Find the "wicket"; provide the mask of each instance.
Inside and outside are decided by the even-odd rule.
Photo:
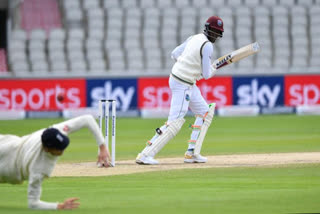
[[[111,133],[112,137],[111,150],[111,166],[115,167],[115,156],[116,132],[116,100],[108,100],[102,99],[104,100],[99,100],[99,126],[102,133],[103,126],[102,128],[103,117],[105,120],[105,142],[107,147],[109,148],[109,126],[110,108],[110,102],[112,106],[111,109],[112,122]]]

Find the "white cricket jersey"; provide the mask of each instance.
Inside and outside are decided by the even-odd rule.
[[[29,179],[28,194],[28,203],[30,208],[37,209],[57,209],[58,203],[54,203],[44,202],[40,200],[41,192],[41,186],[43,179],[50,176],[58,159],[58,156],[54,156],[44,151],[42,145],[41,136],[45,128],[28,135],[21,137],[10,135],[0,135],[0,183],[7,183],[16,184],[23,183],[23,181]],[[90,115],[87,115],[79,117],[51,126],[56,128],[64,134],[67,135],[82,128],[87,127],[94,135],[99,146],[104,143],[104,139],[94,118]]]
[[[176,61],[172,69],[172,74],[179,79],[191,84],[195,84],[197,80],[199,80],[205,77],[206,79],[211,77],[214,75],[215,69],[211,65],[211,57],[213,49],[213,45],[212,44],[203,33],[192,36],[186,42],[179,46],[173,51],[172,56]],[[209,53],[204,60],[203,57],[203,50],[204,46],[207,50],[206,49],[205,53]],[[206,62],[205,69],[203,67],[203,62]],[[204,77],[202,74],[206,74]]]

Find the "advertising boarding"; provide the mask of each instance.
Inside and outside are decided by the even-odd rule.
[[[86,81],[87,85],[87,103],[88,107],[98,107],[99,100],[104,99],[113,99],[117,101],[117,111],[124,112],[131,110],[137,110],[137,79],[133,78],[131,79],[90,79]]]
[[[217,106],[218,107],[232,105],[232,93],[233,95],[232,78],[230,77],[216,77],[206,80],[200,80],[197,84],[197,85],[200,90],[202,95],[207,102],[209,104],[215,102]]]
[[[169,86],[168,77],[142,77],[140,78],[120,78],[108,79],[104,78],[88,79],[38,79],[16,80],[0,80],[0,110],[7,110],[14,109],[30,111],[60,111],[64,109],[74,109],[86,107],[97,107],[99,99],[113,99],[117,100],[117,112],[138,111],[142,109],[169,109],[171,101],[171,92]],[[218,107],[237,105],[238,106],[258,106],[262,109],[269,111],[273,109],[290,112],[293,107],[304,105],[320,105],[320,75],[287,75],[285,76],[268,76],[222,77],[218,76],[210,79],[197,82],[197,85],[207,103],[216,102]],[[60,103],[57,98],[58,94],[63,94],[64,100]]]
[[[70,80],[60,79],[41,79],[37,80],[4,80],[0,81],[0,110],[21,109],[34,111],[51,110],[61,110],[67,108],[79,108],[87,106],[86,99],[86,84],[84,79],[74,79]],[[64,102],[59,102],[56,98],[58,94],[62,94],[64,97]]]
[[[284,77],[233,77],[233,105],[247,106],[250,105],[257,105],[261,107],[265,107],[272,108],[278,106],[284,106]]]
[[[308,76],[286,76],[285,79],[285,105],[289,106],[306,105],[313,105],[320,104],[320,76],[318,75],[312,75]]]

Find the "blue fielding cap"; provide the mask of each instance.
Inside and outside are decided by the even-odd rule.
[[[65,135],[61,133],[58,129],[54,128],[48,128],[43,132],[41,137],[42,143],[43,146],[47,148],[53,148],[59,150],[64,150],[69,144],[69,138]]]

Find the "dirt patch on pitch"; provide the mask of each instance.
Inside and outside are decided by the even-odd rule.
[[[254,154],[232,155],[224,155],[208,156],[208,162],[204,164],[189,164],[183,163],[183,157],[175,158],[168,158],[158,159],[160,163],[159,165],[137,165],[134,160],[118,161],[116,163],[116,167],[104,168],[97,168],[96,163],[94,162],[72,163],[65,163],[57,164],[53,172],[52,176],[106,176],[136,173],[182,169],[218,168],[243,167],[252,167],[275,166],[294,164],[320,163],[320,152],[311,152],[309,153],[285,153],[263,154]]]

